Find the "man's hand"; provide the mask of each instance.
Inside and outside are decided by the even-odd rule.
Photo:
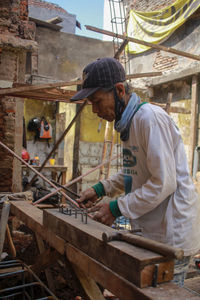
[[[93,204],[97,201],[98,197],[94,189],[92,188],[88,188],[88,189],[81,193],[81,194],[80,198],[79,198],[75,200],[79,203],[80,207],[87,208],[88,208],[92,206],[93,206]]]
[[[91,212],[95,212],[93,218],[95,220],[106,225],[111,226],[115,220],[116,219],[112,214],[110,210],[109,204],[105,203],[100,203],[96,205],[88,210],[89,214]]]

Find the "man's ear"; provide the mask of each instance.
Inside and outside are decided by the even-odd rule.
[[[120,99],[122,99],[124,97],[125,93],[125,88],[123,83],[121,82],[117,83],[115,85],[117,93]]]

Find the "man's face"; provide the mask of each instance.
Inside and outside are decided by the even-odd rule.
[[[115,103],[113,91],[108,92],[103,90],[99,90],[92,95],[88,97],[89,100],[92,104],[92,109],[93,113],[96,113],[99,117],[111,122],[115,119]]]

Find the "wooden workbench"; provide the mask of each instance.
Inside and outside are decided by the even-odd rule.
[[[188,299],[195,300],[199,300],[199,297],[194,295],[186,290],[177,286],[171,282],[160,284],[155,288],[151,287],[141,289],[106,266],[88,255],[62,238],[57,235],[50,230],[50,226],[45,227],[43,223],[43,212],[26,201],[11,201],[11,213],[24,222],[24,223],[44,240],[61,255],[66,255],[69,261],[80,269],[84,273],[86,277],[88,276],[109,290],[122,300],[165,300],[171,299],[176,300]],[[162,257],[152,252],[148,253],[146,249],[146,258],[154,257],[157,261]],[[121,242],[113,242],[118,248]],[[128,265],[130,272],[134,271]],[[119,265],[119,260],[114,262]],[[121,252],[124,248],[122,246]]]
[[[44,166],[43,169],[44,173],[46,171],[51,172],[52,176],[52,179],[54,180],[58,179],[57,178],[59,172],[61,175],[61,182],[60,182],[63,186],[66,182],[66,178],[67,168],[66,166],[54,165],[53,166],[49,165],[48,166]],[[31,171],[32,172],[26,165],[22,165],[22,171],[26,171],[29,175]],[[32,165],[30,166],[34,168],[37,170],[39,170],[40,166]]]

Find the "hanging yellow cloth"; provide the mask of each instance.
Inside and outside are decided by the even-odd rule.
[[[148,42],[152,43],[157,44],[165,40],[180,26],[200,7],[200,0],[177,0],[174,4],[166,7],[162,10],[149,12],[144,12],[131,10],[127,28],[127,35],[134,38]],[[136,54],[141,53],[149,49],[149,47],[135,43],[129,42],[126,48],[127,53]]]

